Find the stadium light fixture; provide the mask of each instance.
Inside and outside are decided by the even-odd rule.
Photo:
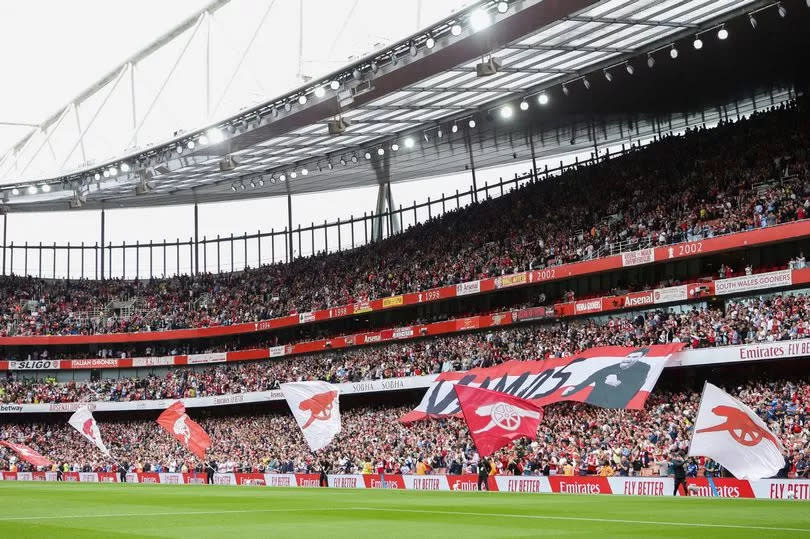
[[[121,171],[126,173],[130,171],[130,166],[128,165],[129,164],[125,162],[121,164]],[[192,147],[193,149],[193,146]]]
[[[329,85],[330,85],[330,87],[333,91],[337,91],[340,87],[340,82],[337,80],[332,80]]]
[[[651,53],[648,53],[647,62],[648,67],[651,69],[653,68],[655,64],[655,60]]]
[[[603,72],[605,78],[608,82],[612,82],[613,78],[612,74],[606,68]]]
[[[720,26],[722,27],[718,30],[717,35],[718,39],[723,40],[727,39],[729,34],[727,28],[726,30],[725,26]]]
[[[695,38],[693,42],[693,47],[697,50],[698,50],[702,49],[703,45],[703,43],[699,36],[695,36]]]
[[[564,83],[563,83],[561,88],[564,95],[568,96],[569,94],[569,90],[566,84]]]
[[[443,132],[441,128],[437,129],[437,136],[438,138],[442,138],[443,136]]]
[[[309,172],[307,168],[305,167],[303,168],[302,168],[300,172],[304,176],[308,175]]]
[[[753,13],[749,13],[749,22],[752,28],[755,30],[757,29],[757,19],[755,18]]]
[[[360,80],[362,75],[361,71],[357,68],[355,68],[352,73],[353,78],[356,80]]]
[[[451,127],[451,131],[452,133],[456,133],[458,130],[458,125],[454,123]]]
[[[244,191],[246,188],[247,187],[243,184],[245,183],[240,182],[239,185],[239,189]]]
[[[529,109],[529,103],[524,99],[523,99],[520,104],[519,106],[522,111],[525,111]]]
[[[364,158],[367,160],[370,160],[371,158],[372,157],[370,152],[366,151],[364,154]]]
[[[428,37],[425,43],[426,47],[429,49],[430,49],[434,48],[435,44],[435,39],[432,37]]]
[[[183,152],[183,147],[181,144],[177,144],[179,145],[176,145],[175,150],[177,154],[182,154]]]
[[[118,173],[118,169],[115,167],[111,167],[110,170],[110,176],[114,176],[113,177],[117,176]]]
[[[353,154],[351,158],[352,163],[356,163],[358,162],[358,158],[356,154]]]
[[[50,184],[43,184],[41,188],[41,190],[45,193],[47,193],[51,191],[51,188]]]
[[[307,99],[306,95],[303,94],[298,97],[298,102],[300,105],[304,105],[307,103]]]
[[[263,178],[260,178],[258,181],[258,183],[259,187],[263,187],[265,182]]]
[[[256,185],[255,181],[252,178],[250,181],[250,187],[255,189]]]
[[[102,174],[104,178],[108,178],[110,175],[109,170],[105,169]]]
[[[468,123],[469,128],[475,128],[476,126],[476,122],[474,119],[470,119]]]
[[[340,162],[341,165],[345,166],[347,163],[345,159],[346,158],[341,158],[339,162]]]
[[[625,68],[628,74],[632,76],[634,73],[634,69],[633,65],[628,62],[625,62]]]
[[[94,176],[94,178],[96,181],[100,180],[101,177],[99,173],[95,173]]]
[[[297,178],[297,172],[293,170],[294,171],[291,171],[289,175],[291,179],[293,179]]]
[[[418,52],[418,50],[416,44],[412,42],[409,49],[411,56],[416,56]]]
[[[370,65],[370,68],[373,74],[376,74],[378,71],[379,67],[376,61],[372,61]]]
[[[281,173],[279,177],[279,181],[281,182],[285,182],[287,178],[285,173]]]
[[[232,183],[231,186],[231,191],[234,192],[238,189],[237,188],[236,185]]]
[[[505,1],[499,1],[497,5],[497,11],[501,14],[503,14],[507,12],[509,7],[508,3]]]
[[[11,190],[12,195],[16,196],[20,194],[20,190],[16,187]]]
[[[391,150],[395,152],[399,150],[399,146],[397,143],[393,143],[391,146]]]
[[[331,161],[329,161],[328,160],[327,165],[328,170],[332,170],[333,169],[333,165]]]
[[[457,36],[461,34],[462,30],[462,27],[458,24],[453,24],[451,27],[451,33],[453,36]]]
[[[194,141],[193,140],[189,140],[187,143],[187,147],[189,150],[193,150],[194,149],[196,145]]]
[[[489,26],[491,22],[490,15],[484,10],[479,8],[472,12],[470,16],[470,23],[474,31],[480,31],[484,29]]]
[[[198,138],[198,142],[199,144],[204,146],[208,144],[209,142],[208,137],[204,134]]]
[[[377,149],[377,152],[378,156],[383,156],[385,152],[384,148],[381,147]]]
[[[413,138],[411,137],[407,137],[404,142],[406,148],[411,148],[414,146],[415,142]]]
[[[677,59],[679,52],[678,54],[678,50],[674,44],[672,44],[670,51],[670,55],[672,59]]]
[[[38,190],[36,186],[34,185],[32,185],[28,187],[27,192],[30,195],[34,195],[36,194]]]
[[[424,131],[423,136],[425,142],[429,142],[429,137],[427,132],[425,132]]]
[[[210,142],[214,144],[220,144],[224,139],[224,134],[220,129],[216,128],[210,128],[207,133],[207,137]]]
[[[325,94],[325,90],[323,86],[317,86],[314,91],[314,95],[318,98],[322,98]]]
[[[777,11],[779,15],[781,18],[785,18],[787,15],[787,11],[785,7],[783,6],[781,2],[780,2],[778,3],[777,4]]]
[[[583,83],[585,87],[585,88],[589,90],[591,87],[591,85],[587,77],[583,77]]]
[[[510,119],[513,115],[513,110],[512,106],[507,104],[507,105],[502,106],[500,110],[500,114],[502,118],[506,119]]]
[[[544,106],[548,104],[549,102],[549,98],[548,94],[544,91],[545,92],[542,92],[538,95],[537,100],[539,104]]]

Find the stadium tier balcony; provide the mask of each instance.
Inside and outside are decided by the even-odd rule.
[[[405,425],[397,419],[415,406],[414,401],[401,405],[355,407],[342,411],[342,431],[331,445],[314,456],[308,449],[291,415],[281,412],[248,413],[200,420],[213,442],[211,454],[221,471],[302,472],[319,471],[324,464],[331,473],[417,473],[417,466],[430,474],[475,473],[478,457],[463,421],[455,418],[423,421]],[[576,403],[559,403],[547,406],[536,442],[522,441],[497,453],[495,460],[500,474],[530,475],[553,474],[666,475],[671,450],[687,448],[701,393],[674,376],[664,377],[642,411],[609,410]],[[712,373],[713,380],[752,407],[782,441],[790,459],[784,475],[807,477],[810,436],[810,385],[806,377],[792,375],[789,380],[764,372],[754,377],[729,367]],[[99,421],[100,433],[115,457],[126,460],[134,471],[192,472],[200,464],[151,420]],[[64,423],[30,421],[5,424],[0,439],[23,443],[74,471],[115,471],[118,466],[87,451],[87,442]],[[31,467],[18,461],[13,454],[0,447],[0,470],[25,470]],[[703,462],[695,461],[695,474]]]
[[[10,371],[0,383],[0,402],[22,404],[109,401],[119,402],[202,397],[271,390],[288,381],[321,380],[338,383],[406,377],[491,366],[510,360],[529,360],[569,356],[590,347],[611,345],[636,346],[660,343],[683,342],[689,348],[704,348],[807,338],[810,333],[810,297],[803,292],[727,300],[723,308],[702,305],[695,307],[681,306],[606,316],[597,319],[581,318],[565,323],[547,322],[495,327],[481,331],[414,340],[398,341],[378,346],[361,346],[263,361],[242,362],[206,367],[202,366],[167,369],[155,375],[130,377],[57,381],[53,371],[41,371],[36,379],[27,378],[25,371]]]
[[[807,152],[810,131],[807,110],[795,103],[733,123],[723,123],[711,130],[694,130],[681,137],[670,137],[612,160],[573,169],[500,197],[447,213],[382,242],[343,252],[315,256],[231,274],[209,274],[142,281],[45,280],[26,277],[5,277],[0,280],[2,329],[0,336],[85,335],[178,330],[249,323],[347,305],[528,270],[538,270],[649,247],[684,242],[763,228],[806,218],[810,209]]]

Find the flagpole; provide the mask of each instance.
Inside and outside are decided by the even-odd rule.
[[[707,387],[708,381],[706,380],[703,387],[701,394],[701,398],[699,402],[698,409],[694,418],[693,425],[693,433],[690,439],[689,445],[687,449],[687,455],[690,456],[691,450],[691,445],[694,438],[694,433],[695,427],[697,423],[698,415],[701,408],[702,403],[705,393]]]

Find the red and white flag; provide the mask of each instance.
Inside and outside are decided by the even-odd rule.
[[[210,438],[200,425],[190,419],[185,411],[185,407],[181,401],[177,401],[164,411],[157,419],[157,423],[172,435],[200,459],[204,459],[205,452],[212,444]]]
[[[311,450],[317,451],[328,445],[337,433],[341,432],[341,422],[339,410],[339,389],[335,386],[326,382],[318,381],[311,382],[298,382],[281,384],[280,388]]]
[[[570,357],[545,359],[536,361],[510,361],[491,367],[473,369],[466,371],[450,371],[439,374],[431,384],[417,407],[399,419],[406,423],[433,417],[455,416],[461,413],[453,386],[466,385],[499,391],[524,398],[540,406],[568,400],[582,402],[604,408],[642,409],[670,356],[683,348],[683,343],[672,344],[637,347],[614,346],[590,348]]]
[[[0,445],[6,446],[18,454],[19,458],[35,466],[52,466],[53,462],[38,453],[29,447],[24,445],[5,441],[0,441]]]
[[[774,476],[785,464],[782,444],[766,425],[749,407],[712,384],[706,382],[694,427],[694,432],[689,450],[689,456],[709,456],[728,470],[737,478],[755,480]]]
[[[75,428],[80,434],[93,444],[104,454],[109,457],[110,453],[108,449],[102,440],[98,425],[92,415],[91,411],[85,406],[78,409],[69,419],[69,424]]]
[[[537,429],[543,418],[543,409],[530,401],[501,392],[461,385],[454,386],[462,412],[480,456],[486,456],[522,437],[536,438]]]

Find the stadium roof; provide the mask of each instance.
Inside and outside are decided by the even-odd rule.
[[[773,1],[705,0],[527,0],[506,3],[489,0],[455,14],[433,26],[323,78],[216,125],[183,134],[159,146],[125,156],[113,162],[54,178],[12,184],[3,190],[6,211],[66,210],[73,199],[82,208],[126,207],[205,202],[324,191],[378,184],[379,162],[389,167],[391,182],[402,181],[461,171],[469,166],[469,141],[478,144],[476,166],[490,166],[514,160],[514,148],[498,145],[496,137],[470,126],[507,102],[516,109],[523,98],[534,107],[541,93],[574,85],[590,85],[594,77],[612,77],[641,67],[641,60],[628,70],[626,61],[649,54],[660,61],[670,58],[672,44],[719,27],[731,18],[775,6]],[[492,76],[477,76],[476,65],[492,57],[501,64]],[[342,135],[329,135],[327,122],[340,118],[349,122]]]

